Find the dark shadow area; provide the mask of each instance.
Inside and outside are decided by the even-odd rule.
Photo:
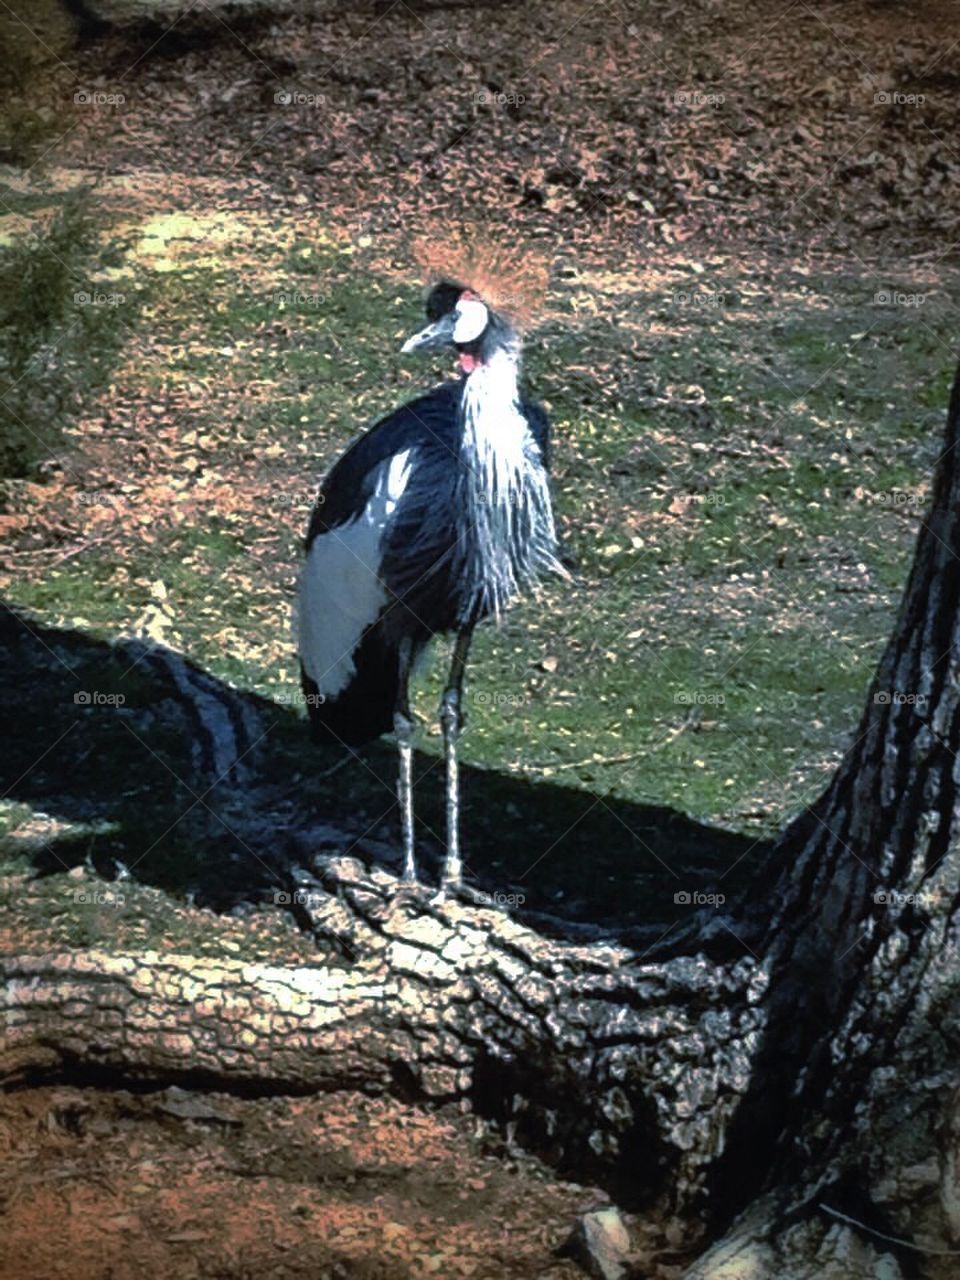
[[[194,668],[206,688],[205,700],[223,704],[224,720],[251,717],[255,728],[237,736],[239,761],[211,758],[197,706],[157,659],[161,651],[133,642],[108,643],[75,631],[54,629],[5,608],[0,615],[0,714],[6,729],[0,780],[7,801],[30,807],[9,819],[17,829],[5,842],[42,874],[54,874],[86,862],[109,880],[126,874],[201,905],[240,913],[290,887],[290,867],[309,866],[313,854],[346,853],[399,872],[394,750],[388,739],[356,753],[313,745],[299,710],[239,692]],[[462,777],[467,882],[544,933],[590,937],[599,926],[644,951],[662,938],[667,945],[701,913],[718,911],[703,895],[719,894],[729,903],[767,857],[770,844],[700,824],[666,807],[640,805],[586,791],[465,766]],[[443,767],[438,758],[417,756],[418,858],[423,878],[435,883],[443,851]]]
[[[660,1136],[654,1104],[650,1098],[634,1098],[634,1114],[629,1130],[621,1135],[617,1160],[592,1148],[589,1139],[592,1121],[574,1084],[544,1073],[544,1061],[534,1054],[528,1063],[506,1062],[497,1054],[480,1052],[475,1063],[471,1101],[476,1113],[493,1122],[490,1137],[493,1154],[509,1159],[512,1143],[538,1153],[560,1176],[580,1183],[594,1181],[609,1191],[619,1206],[633,1213],[647,1209],[665,1183],[676,1160],[676,1152],[671,1152]],[[561,1135],[555,1124],[557,1114],[568,1118]],[[524,1099],[520,1111],[515,1105],[518,1098]],[[643,1160],[637,1160],[637,1151],[643,1151]]]
[[[227,42],[236,37],[256,33],[267,29],[280,18],[290,16],[294,5],[235,3],[219,4],[215,11],[206,5],[185,7],[181,13],[152,16],[147,10],[132,8],[125,13],[97,0],[58,0],[76,32],[78,46],[85,46],[113,38],[118,50],[125,49],[128,53],[139,48],[141,60],[170,59]]]

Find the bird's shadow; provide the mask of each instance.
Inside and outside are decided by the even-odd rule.
[[[53,628],[7,608],[0,610],[0,705],[5,732],[0,779],[4,791],[7,857],[26,858],[39,873],[57,873],[86,862],[108,878],[123,874],[218,910],[246,911],[289,885],[288,869],[319,853],[345,853],[398,870],[395,751],[387,740],[355,753],[312,745],[301,709],[243,694],[187,663],[174,679],[166,650],[126,641],[110,643],[77,631]],[[547,780],[530,781],[497,771],[463,766],[462,781],[467,880],[492,901],[547,932],[565,936],[619,935],[640,949],[683,931],[696,912],[716,910],[732,900],[769,852],[770,843],[702,824],[666,807],[638,804]],[[436,757],[417,756],[418,855],[423,878],[435,880],[442,860],[443,767]],[[226,756],[206,749],[204,719],[211,707],[234,732]]]

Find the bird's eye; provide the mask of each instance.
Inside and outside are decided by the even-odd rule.
[[[454,342],[461,344],[469,343],[479,338],[487,326],[489,315],[487,307],[478,299],[467,298],[459,301],[455,309],[456,318],[453,335]]]

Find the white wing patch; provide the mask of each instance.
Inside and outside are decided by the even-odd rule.
[[[387,523],[409,482],[412,450],[407,449],[387,460],[377,469],[374,491],[363,512],[351,522],[317,536],[312,543],[301,577],[298,616],[298,648],[305,670],[323,696],[333,699],[345,689],[356,672],[354,654],[366,628],[375,621],[388,599],[379,575],[381,539]]]

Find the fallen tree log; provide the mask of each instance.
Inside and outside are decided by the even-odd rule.
[[[750,1083],[748,1040],[761,1024],[762,983],[749,960],[726,966],[684,955],[660,964],[638,963],[630,950],[609,946],[576,946],[544,939],[498,910],[452,899],[440,904],[398,885],[395,877],[343,857],[327,861],[318,887],[295,891],[310,911],[318,938],[335,934],[339,948],[326,963],[291,968],[174,954],[89,952],[5,958],[6,1030],[0,1072],[8,1082],[41,1069],[63,1073],[80,1066],[153,1082],[182,1078],[254,1091],[350,1088],[393,1091],[440,1101],[462,1099],[511,1126],[518,1139],[549,1150],[568,1169],[596,1169],[634,1203],[663,1183],[667,1171],[686,1202],[696,1198],[735,1100]],[[729,1015],[736,994],[744,996],[739,1018]]]

